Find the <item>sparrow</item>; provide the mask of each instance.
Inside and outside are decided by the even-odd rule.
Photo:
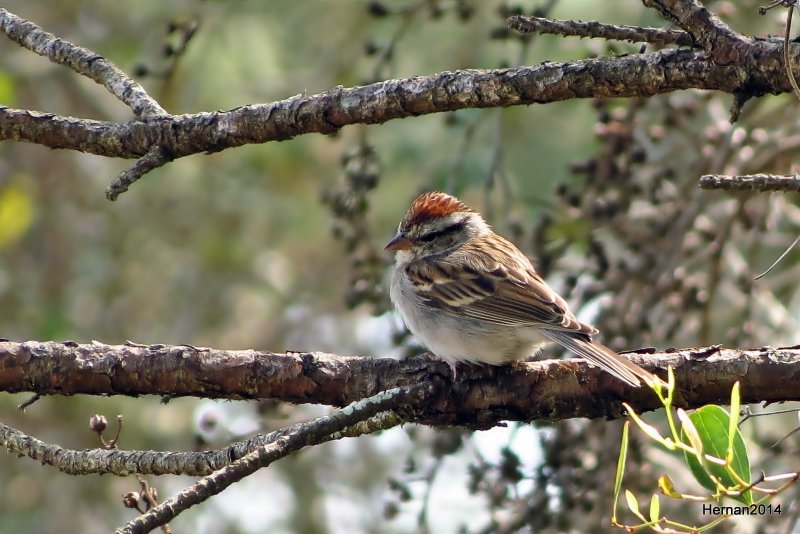
[[[556,342],[631,386],[640,386],[642,382],[661,383],[659,378],[591,338],[599,331],[579,321],[562,298],[539,275],[528,258],[512,243],[494,232],[481,215],[453,196],[440,192],[426,192],[415,199],[399,225],[397,233],[384,249],[395,252],[395,264],[391,275],[390,298],[408,328],[427,349],[450,365],[455,378],[457,361],[498,365],[518,361],[534,355],[548,342]]]

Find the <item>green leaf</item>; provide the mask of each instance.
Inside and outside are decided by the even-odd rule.
[[[684,442],[688,439],[689,443],[695,452],[695,456],[702,464],[704,449],[704,444],[697,429],[694,425],[692,420],[684,410],[679,408],[677,411],[677,415],[682,424],[681,431],[681,437]]]
[[[626,500],[629,508],[639,519],[646,523],[647,521],[641,513],[639,509],[638,504],[634,495],[630,490],[626,490],[625,493]]]
[[[695,478],[701,485],[710,490],[716,492],[718,488],[714,482],[712,476],[721,482],[726,488],[733,489],[739,484],[731,471],[744,481],[750,481],[750,466],[746,448],[741,434],[735,424],[733,436],[729,438],[731,416],[724,409],[716,405],[707,405],[690,414],[689,418],[699,440],[702,442],[702,449],[705,454],[721,459],[726,458],[730,442],[732,453],[731,461],[728,466],[719,465],[711,461],[700,462],[696,456],[685,452],[686,461]],[[753,500],[751,492],[747,491],[741,495],[733,498],[745,504],[752,504]],[[691,444],[691,440],[683,427],[681,433],[683,441]]]
[[[660,517],[660,503],[659,498],[657,494],[653,494],[651,498],[650,509],[649,508],[650,521],[654,524],[658,524]]]
[[[738,381],[733,384],[731,395],[730,412],[728,431],[728,453],[725,458],[727,462],[732,462],[734,439],[738,432],[738,427],[740,412],[740,390],[739,383]]]
[[[623,403],[628,415],[639,428],[652,439],[663,445],[670,450],[674,450],[675,447],[668,438],[662,437],[658,431],[658,429],[642,420],[636,413],[631,406],[626,403]]]
[[[666,401],[665,406],[668,407],[672,406],[672,404],[674,397],[674,393],[676,384],[676,380],[674,375],[674,371],[671,365],[668,368],[668,380],[667,382],[668,386],[667,388],[668,392]]]
[[[623,427],[620,449],[616,473],[613,498],[612,522],[616,522],[616,513],[617,505],[623,479],[629,440],[629,432],[630,422],[626,421]]]

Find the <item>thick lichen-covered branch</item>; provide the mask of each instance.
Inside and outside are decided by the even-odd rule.
[[[379,124],[395,119],[472,108],[504,107],[552,102],[576,98],[594,98],[648,96],[689,88],[712,89],[730,92],[741,90],[744,82],[753,90],[764,92],[789,90],[781,85],[785,73],[756,72],[746,81],[738,69],[715,65],[704,52],[688,50],[668,50],[646,54],[594,59],[492,70],[464,70],[380,82],[364,86],[334,89],[315,95],[299,95],[276,102],[246,106],[228,111],[171,116],[148,122],[117,123],[78,119],[0,107],[0,139],[31,142],[54,148],[63,148],[112,157],[141,158],[155,145],[176,158],[203,152],[213,152],[247,144],[283,140],[310,133],[332,133],[352,124]],[[780,44],[776,44],[776,53],[780,55]]]
[[[514,367],[460,366],[455,383],[446,364],[424,356],[402,360],[334,355],[316,352],[278,353],[251,350],[235,351],[168,345],[118,345],[41,342],[0,342],[0,391],[54,394],[197,396],[207,398],[248,399],[275,399],[290,402],[343,406],[386,389],[429,381],[436,376],[446,379],[443,392],[414,415],[414,421],[432,425],[461,425],[476,428],[488,428],[503,420],[550,421],[576,417],[620,417],[623,399],[641,412],[660,407],[653,394],[645,388],[632,388],[578,359],[527,362]],[[800,352],[799,348],[745,350],[711,348],[628,356],[635,362],[661,374],[672,364],[678,377],[680,405],[688,407],[726,401],[733,383],[740,380],[747,402],[800,400],[800,393],[793,385],[800,377]]]
[[[314,95],[303,94],[269,103],[249,105],[227,111],[169,115],[136,84],[105,59],[92,52],[62,40],[4,10],[0,10],[0,29],[16,42],[102,84],[134,110],[140,120],[123,123],[90,120],[0,106],[0,140],[16,140],[111,157],[132,158],[140,161],[118,177],[107,193],[112,199],[145,173],[172,160],[193,154],[215,152],[247,144],[285,140],[309,133],[329,134],[353,124],[381,124],[395,119],[474,108],[505,107],[546,103],[578,98],[646,97],[680,90],[693,89],[718,90],[736,95],[740,99],[791,90],[783,65],[781,42],[776,39],[751,39],[733,31],[694,0],[644,0],[670,20],[682,26],[696,44],[705,50],[672,50],[489,70],[463,70],[385,81],[357,87],[339,87]],[[684,43],[683,33],[666,30],[648,29],[651,40],[664,35]]]

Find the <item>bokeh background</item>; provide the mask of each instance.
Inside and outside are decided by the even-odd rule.
[[[390,260],[381,250],[413,197],[422,190],[443,189],[463,197],[534,258],[541,271],[617,349],[653,345],[662,349],[717,343],[745,347],[797,343],[797,251],[758,284],[751,280],[793,240],[800,225],[800,212],[792,196],[701,192],[695,184],[703,172],[793,172],[799,146],[797,104],[791,94],[749,101],[735,127],[727,122],[732,96],[689,91],[645,100],[575,101],[500,110],[468,110],[399,121],[181,159],[151,173],[113,204],[103,197],[108,182],[133,163],[7,141],[0,146],[0,337],[17,339],[190,344],[223,348],[321,350],[341,354],[399,357],[417,349],[389,308],[384,281]],[[663,27],[663,21],[636,1],[362,0],[249,1],[147,0],[35,2],[8,0],[3,7],[59,36],[103,55],[134,76],[172,114],[224,109],[387,79],[465,68],[488,68],[640,52],[640,44],[515,35],[505,29],[504,18],[514,13]],[[619,433],[617,424],[571,421],[558,425],[516,425],[479,433],[411,427],[307,450],[252,477],[173,522],[174,532],[518,532],[604,532]],[[183,450],[212,447],[326,412],[328,408],[190,399],[42,398],[23,413],[15,409],[28,395],[0,395],[1,421],[44,440],[79,449],[97,446],[87,420],[96,413],[126,418],[121,447],[132,449]],[[134,515],[121,505],[121,495],[139,488],[134,478],[67,476],[31,461],[0,455],[0,532],[107,532]],[[0,37],[0,105],[118,122],[132,119],[129,110],[94,83]],[[757,1],[706,3],[741,32],[782,34],[785,13],[756,16]],[[797,423],[794,414],[749,421],[746,433],[756,445],[769,445]],[[758,455],[760,469],[785,471],[796,446],[791,439]],[[638,444],[637,455],[649,458],[630,483],[653,490],[653,472],[673,464]],[[188,478],[166,477],[151,480],[163,498],[190,483]],[[795,507],[789,514],[753,525],[765,533],[792,527]],[[701,521],[699,506],[673,512],[689,521]]]

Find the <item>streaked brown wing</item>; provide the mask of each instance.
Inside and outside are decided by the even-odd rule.
[[[506,326],[537,325],[552,329],[579,332],[590,335],[596,333],[595,329],[579,322],[569,309],[565,301],[551,289],[535,271],[529,260],[519,253],[514,245],[501,237],[479,237],[446,256],[440,256],[432,260],[424,259],[407,265],[407,272],[419,295],[430,305],[445,312]]]

